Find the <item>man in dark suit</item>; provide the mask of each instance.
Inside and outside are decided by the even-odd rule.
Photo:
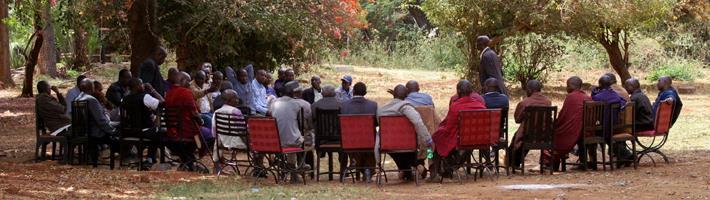
[[[479,36],[477,39],[477,47],[481,52],[480,56],[479,75],[479,80],[482,86],[485,87],[484,83],[487,79],[492,78],[496,78],[498,81],[498,86],[501,94],[507,94],[502,73],[502,64],[498,56],[494,50],[489,47],[490,39],[486,36]]]
[[[306,89],[303,93],[303,99],[312,104],[323,98],[322,90],[321,85],[321,80],[319,76],[313,76],[311,79],[311,86],[313,87]]]
[[[145,83],[149,83],[161,96],[165,96],[166,88],[167,85],[160,72],[160,66],[164,63],[167,53],[164,48],[160,47],[155,50],[152,56],[148,58],[140,65],[140,69],[139,78]]]
[[[364,97],[366,94],[366,85],[361,82],[357,82],[353,87],[353,96],[351,100],[346,101],[341,104],[341,114],[369,114],[376,115],[378,106],[376,102],[369,100]],[[364,167],[375,168],[375,156],[371,153],[358,153],[356,154],[351,154],[352,161],[353,159],[358,167]],[[371,179],[371,173],[369,169],[363,171],[365,175],[365,180],[368,181]]]

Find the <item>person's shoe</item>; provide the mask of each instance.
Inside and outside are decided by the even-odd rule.
[[[303,181],[299,174],[295,173],[291,173],[291,183],[302,183]]]
[[[370,183],[372,178],[371,171],[370,169],[365,169],[364,172],[364,181],[368,183]]]
[[[261,170],[255,170],[252,172],[252,176],[254,177],[261,178],[268,178],[267,173],[265,171]]]
[[[442,177],[440,176],[435,175],[433,176],[429,177],[431,178],[426,179],[426,182],[431,183],[438,183],[442,182]]]
[[[302,170],[311,170],[311,166],[308,164],[304,164],[299,168]]]
[[[427,170],[423,165],[418,165],[416,168],[416,172],[415,174],[419,175],[422,180],[425,179],[426,179],[428,171]]]

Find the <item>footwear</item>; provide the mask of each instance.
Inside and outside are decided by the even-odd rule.
[[[255,169],[252,173],[253,178],[254,177],[261,178],[268,178],[267,173],[264,171],[259,169]]]
[[[440,176],[432,176],[428,179],[426,179],[426,182],[433,183],[440,183],[442,181],[442,177]]]
[[[416,174],[420,176],[420,179],[426,179],[428,171],[423,165],[418,165],[416,168]]]
[[[371,172],[370,169],[365,169],[364,174],[364,181],[367,181],[365,182],[370,183],[372,178]]]
[[[302,183],[303,181],[299,174],[297,173],[291,173],[291,183]]]
[[[411,172],[407,171],[405,172],[399,172],[398,178],[400,179],[398,180],[405,181],[409,181],[413,180],[413,177]]]

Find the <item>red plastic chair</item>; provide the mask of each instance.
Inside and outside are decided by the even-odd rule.
[[[378,185],[382,185],[381,176],[384,175],[386,182],[386,172],[394,172],[409,171],[416,174],[416,165],[407,170],[384,170],[385,156],[389,153],[416,153],[418,149],[417,136],[413,125],[406,116],[383,116],[379,118],[380,122],[380,160],[379,167],[381,170],[377,175],[377,181]],[[419,175],[414,175],[416,185],[419,185]]]
[[[660,150],[664,145],[666,143],[671,126],[673,110],[673,103],[668,101],[664,101],[666,102],[661,102],[656,112],[654,130],[637,132],[636,137],[636,141],[642,149],[638,154],[637,163],[639,162],[643,156],[648,156],[652,161],[655,167],[655,160],[648,154],[655,153],[661,155],[666,163],[669,163],[667,156]],[[645,141],[639,140],[642,138],[650,138],[649,141]]]
[[[374,153],[375,143],[375,116],[370,114],[364,115],[349,115],[339,114],[341,133],[341,146],[343,151],[348,157],[352,158],[350,154],[355,153]],[[342,170],[341,171],[341,182],[343,182],[346,173],[352,175],[357,174],[355,170],[364,169],[370,169],[374,171],[378,167],[357,167],[349,165]],[[353,179],[354,184],[355,179]]]
[[[468,169],[476,169],[477,175],[480,171],[481,177],[485,170],[489,170],[491,174],[495,173],[496,166],[491,161],[489,158],[485,158],[485,160],[481,150],[490,152],[493,147],[499,143],[501,131],[501,109],[485,109],[481,110],[467,110],[459,112],[459,118],[458,141],[456,147],[457,150],[464,150],[468,151],[479,150],[479,157],[477,160],[472,153],[472,157],[475,162],[468,162],[452,166],[454,170],[452,171],[458,171],[457,169],[464,167]],[[462,177],[457,173],[460,182]],[[474,175],[474,181],[478,176]]]
[[[277,177],[281,177],[284,182],[288,174],[295,173],[299,173],[303,176],[304,184],[306,184],[305,174],[312,172],[312,170],[304,168],[305,162],[305,156],[308,152],[302,148],[283,148],[281,145],[277,123],[275,119],[271,118],[250,118],[248,121],[248,128],[249,132],[248,136],[249,140],[249,147],[254,153],[265,154],[268,161],[269,166],[267,167],[254,164],[254,169],[271,172],[277,184],[280,182]],[[287,159],[288,154],[294,154],[299,155],[297,166],[292,166],[288,164]],[[256,176],[255,181],[259,178]]]

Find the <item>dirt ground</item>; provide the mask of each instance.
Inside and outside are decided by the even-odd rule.
[[[670,164],[660,163],[655,167],[645,158],[637,170],[630,168],[613,171],[570,171],[553,175],[540,175],[536,172],[523,175],[500,176],[492,180],[486,177],[477,181],[467,180],[462,184],[447,179],[444,184],[426,183],[416,187],[413,183],[400,183],[392,181],[381,188],[365,184],[340,183],[336,181],[310,182],[308,186],[296,185],[284,185],[284,191],[317,189],[326,190],[348,187],[358,188],[363,194],[362,198],[389,199],[573,199],[589,198],[610,199],[710,199],[710,175],[707,171],[710,167],[710,139],[708,114],[706,113],[708,94],[702,87],[697,95],[688,95],[685,110],[679,122],[681,126],[673,129],[680,130],[675,143],[670,143],[667,152],[672,159]],[[138,172],[129,169],[109,170],[105,167],[94,168],[83,166],[61,165],[53,161],[34,163],[33,158],[35,140],[34,117],[34,99],[14,98],[19,94],[18,89],[0,91],[0,199],[61,199],[156,198],[175,198],[163,195],[172,185],[204,181],[215,181],[215,177],[175,171],[162,172],[158,171]],[[396,83],[402,83],[412,77],[421,81],[423,90],[433,93],[438,106],[452,94],[456,78],[451,72],[410,72],[403,70],[375,70],[371,68],[346,69],[355,75],[356,81],[368,81],[371,86],[369,96],[383,104],[388,98],[384,88],[390,88]],[[549,184],[544,186],[560,186],[565,188],[539,189],[509,189],[523,184]],[[335,79],[340,69],[336,67],[318,72],[326,79]],[[273,187],[273,179],[258,182],[261,188]],[[556,96],[555,104],[559,106],[564,95],[550,94]],[[534,153],[527,158],[529,163],[534,163],[538,154]],[[515,95],[510,105],[515,105],[520,99]],[[238,184],[247,184],[245,180],[235,179]],[[446,109],[440,106],[439,113],[444,113]],[[655,94],[648,94],[652,99]],[[396,177],[396,173],[389,176]]]

